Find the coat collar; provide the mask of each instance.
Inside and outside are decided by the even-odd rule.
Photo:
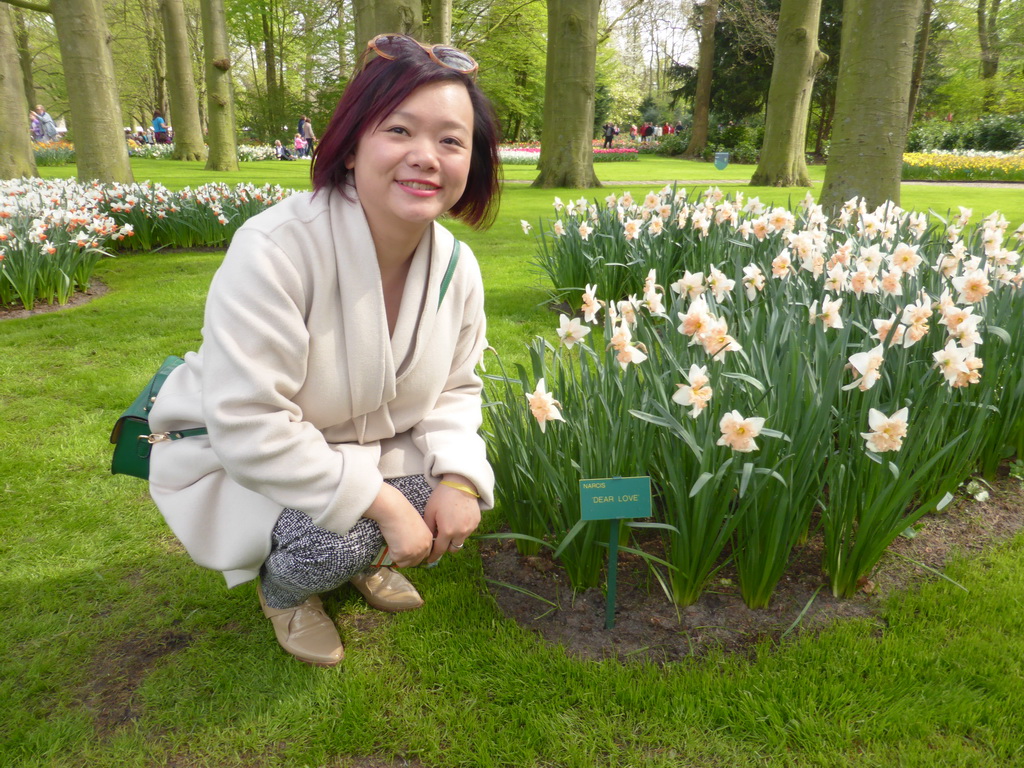
[[[397,384],[416,366],[429,344],[438,312],[438,298],[441,284],[454,244],[454,237],[436,221],[427,229],[413,255],[393,339],[389,334],[377,257],[367,220],[353,188],[349,187],[349,201],[336,190],[331,190],[327,202],[331,212],[332,232],[337,271],[342,330],[351,361],[347,368],[354,416],[361,442],[365,433],[367,416],[378,411],[395,397]]]

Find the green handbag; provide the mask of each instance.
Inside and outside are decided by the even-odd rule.
[[[175,440],[187,437],[207,434],[206,428],[200,428],[152,434],[148,423],[149,413],[164,382],[170,373],[184,362],[182,358],[169,355],[139,395],[117,421],[110,436],[110,442],[115,445],[111,466],[112,474],[125,474],[148,480],[150,454],[154,443],[169,440]]]

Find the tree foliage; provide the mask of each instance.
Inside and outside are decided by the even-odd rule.
[[[473,7],[472,13],[465,6],[454,18],[453,43],[467,47],[480,66],[479,83],[492,101],[501,122],[504,138],[509,141],[523,141],[539,136],[544,99],[544,79],[547,52],[546,48],[547,10],[543,0],[496,0]]]

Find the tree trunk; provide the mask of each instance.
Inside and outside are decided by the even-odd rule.
[[[173,159],[180,160],[200,161],[206,159],[206,148],[200,126],[198,103],[187,33],[183,0],[161,0],[160,10],[163,22],[167,63],[172,123],[174,130],[174,144]]]
[[[831,131],[832,121],[834,115],[835,103],[834,93],[830,91],[822,92],[821,99],[821,120],[819,124],[814,151],[816,157],[820,159],[824,157],[824,144],[828,139]]]
[[[807,125],[815,75],[828,58],[818,47],[818,30],[822,0],[782,0],[767,108],[765,132],[759,163],[750,183],[759,186],[811,186],[805,158]]]
[[[96,179],[102,182],[134,182],[124,135],[122,116],[110,44],[112,39],[103,16],[103,8],[100,0],[57,0],[50,8],[59,44],[74,134],[78,177],[81,182]]]
[[[208,135],[209,153],[206,166],[207,170],[230,171],[238,170],[232,83],[230,71],[231,63],[223,0],[200,0],[203,32],[209,127]]]
[[[430,38],[429,42],[450,45],[451,41],[452,9],[452,0],[431,0],[431,15]]]
[[[149,53],[151,69],[150,80],[152,87],[150,114],[144,114],[141,126],[149,125],[152,110],[160,110],[166,119],[170,112],[168,101],[167,66],[164,35],[159,4],[160,0],[153,2],[146,0],[140,0],[138,7],[139,17],[146,41],[146,49]]]
[[[28,113],[30,108],[26,98],[10,12],[6,4],[0,4],[0,179],[7,179],[38,175],[28,129]]]
[[[703,7],[698,58],[698,69],[696,89],[693,106],[692,132],[689,143],[683,154],[687,157],[696,157],[703,153],[706,147],[709,128],[709,119],[715,47],[714,34],[716,25],[719,0],[706,0]]]
[[[593,171],[593,119],[594,113],[597,34],[600,0],[548,0],[548,47],[539,175],[532,186],[547,188],[556,187],[589,188],[602,186]]]
[[[32,108],[36,102],[32,63],[33,59],[29,43],[29,32],[25,17],[25,12],[19,8],[11,8],[14,15],[15,34],[17,42],[17,49],[22,75],[24,91],[27,102]]]
[[[364,52],[368,41],[381,31],[377,29],[375,17],[375,5],[374,0],[352,0],[352,7],[354,30],[354,51],[357,61]]]
[[[422,3],[418,0],[353,0],[353,11],[355,19],[356,38],[355,47],[357,54],[361,54],[369,40],[378,34],[393,33],[408,35],[418,40],[422,39],[424,30],[423,25]]]
[[[890,200],[899,203],[900,183],[907,127],[906,119],[913,59],[914,37],[924,0],[845,0],[844,8],[834,130],[820,202],[828,212],[852,197],[863,197],[870,208]]]
[[[908,109],[908,130],[912,125],[918,97],[922,85],[930,35],[931,18],[933,6],[933,0],[924,0],[924,8],[922,14],[921,24],[916,46],[914,64],[912,75]]]
[[[200,126],[200,135],[204,137],[204,151],[205,149],[205,138],[208,127],[206,115],[206,99],[205,84],[202,76],[203,58],[202,25],[199,16],[186,7],[186,27],[191,69],[193,73],[193,79],[196,89],[196,97]]]
[[[994,80],[998,72],[1000,53],[1000,43],[997,24],[998,14],[1001,0],[991,0],[991,5],[986,9],[986,0],[978,0],[977,14],[980,51],[980,73],[985,86],[984,105],[984,111],[991,111],[995,104]]]
[[[267,99],[267,111],[268,139],[273,140],[280,130],[284,120],[281,95],[278,87],[277,66],[277,59],[272,24],[266,9],[261,14],[263,34],[264,64]]]
[[[337,32],[339,79],[347,79],[349,76],[349,54],[346,15],[346,0],[336,0],[335,4],[337,19]]]

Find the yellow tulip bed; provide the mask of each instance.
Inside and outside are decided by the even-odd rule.
[[[903,169],[902,180],[957,181],[995,181],[1018,182],[1024,181],[1024,150],[1009,153],[941,152],[917,153],[908,153],[904,155]]]

